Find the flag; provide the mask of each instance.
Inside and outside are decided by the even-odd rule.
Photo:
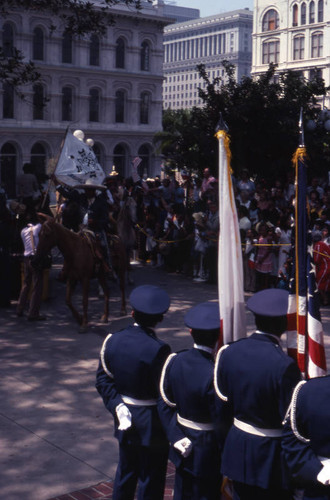
[[[99,164],[95,155],[92,149],[82,141],[78,139],[68,130],[60,154],[55,171],[55,174],[58,181],[66,185],[74,187],[79,184],[85,184],[88,179],[92,178],[95,182],[95,184],[102,184],[105,174],[102,168]]]
[[[327,374],[323,334],[319,304],[319,294],[317,288],[315,272],[315,265],[313,259],[313,245],[311,235],[308,230],[307,189],[307,163],[305,147],[299,147],[294,156],[296,194],[295,199],[295,228],[293,254],[293,263],[289,289],[288,324],[288,353],[296,359],[300,370],[304,377],[311,378]]]
[[[139,157],[135,157],[132,162],[132,174],[133,180],[134,182],[138,182],[140,180],[140,176],[138,173],[137,169],[140,164],[142,161],[143,160]]]
[[[242,253],[238,219],[233,188],[232,184],[230,163],[231,155],[228,135],[225,130],[218,130],[216,136],[219,142],[219,216],[220,230],[218,254],[218,287],[220,314],[222,327],[222,340],[223,344],[233,341],[246,336],[246,316],[244,298]]]

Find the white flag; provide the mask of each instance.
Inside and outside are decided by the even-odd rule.
[[[217,132],[216,136],[219,142],[219,212],[220,230],[218,260],[218,286],[220,315],[222,323],[222,336],[223,344],[233,341],[246,336],[246,316],[244,298],[244,286],[241,241],[237,213],[231,176],[230,161],[229,137],[225,131],[222,130]]]
[[[83,142],[75,137],[71,132],[68,132],[65,139],[56,168],[55,175],[59,182],[72,187],[79,184],[85,184],[87,180],[92,178],[95,184],[102,184],[105,174],[102,168],[99,164],[93,150]]]

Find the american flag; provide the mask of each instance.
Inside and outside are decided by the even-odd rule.
[[[288,335],[287,340],[288,353],[297,360],[298,366],[304,377],[311,378],[327,374],[323,334],[319,304],[319,296],[315,276],[315,266],[313,260],[313,248],[311,236],[308,230],[306,151],[305,147],[299,147],[294,156],[294,161],[296,172],[295,222],[295,228],[293,252],[293,263],[289,289],[288,324]]]

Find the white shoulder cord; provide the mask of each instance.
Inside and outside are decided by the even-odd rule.
[[[105,353],[106,345],[107,341],[111,338],[112,334],[109,334],[104,341],[104,342],[101,349],[100,356],[101,362],[104,370],[110,378],[114,378],[113,374],[109,371],[106,365],[104,355],[105,357]]]
[[[229,347],[229,344],[225,344],[227,345],[222,346],[218,352],[217,353],[215,361],[214,374],[214,386],[216,393],[220,399],[226,402],[228,401],[228,397],[222,394],[218,386],[217,379],[218,378],[217,375],[220,358],[226,348]]]
[[[298,432],[296,420],[296,408],[298,395],[302,385],[306,383],[306,381],[300,381],[295,388],[293,394],[291,403],[288,411],[290,411],[290,415],[291,425],[292,430],[297,439],[305,443],[311,442],[309,441],[311,440],[304,437]]]
[[[176,356],[176,353],[173,353],[169,355],[163,367],[160,380],[160,392],[161,396],[166,404],[171,407],[176,407],[176,403],[171,402],[167,397],[164,390],[164,383],[166,370],[169,363],[174,356]]]

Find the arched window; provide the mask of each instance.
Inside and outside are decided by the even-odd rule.
[[[117,39],[116,44],[116,58],[115,65],[116,63],[116,68],[125,68],[125,43],[124,39],[120,37],[120,38]]]
[[[10,119],[14,118],[14,88],[11,84],[7,83],[3,83],[3,94],[2,98],[3,106],[3,118],[6,119]]]
[[[10,23],[6,23],[3,25],[2,32],[2,46],[4,54],[7,57],[12,57],[14,54],[14,31],[12,26]]]
[[[149,122],[149,118],[150,98],[150,94],[147,92],[142,92],[140,96],[140,123],[143,124],[148,124]]]
[[[318,58],[323,56],[323,34],[321,33],[314,33],[311,38],[311,57],[314,58]]]
[[[292,14],[293,20],[293,24],[291,25],[296,26],[298,25],[298,6],[299,5],[295,4],[293,6]]]
[[[262,44],[262,62],[263,64],[276,63],[279,61],[279,54],[280,44],[279,40],[276,39],[274,40],[267,41]]]
[[[92,66],[99,66],[100,64],[100,43],[99,38],[96,34],[91,35],[91,36],[89,48],[89,64]]]
[[[62,62],[65,63],[72,63],[72,36],[70,33],[64,32],[62,39]]]
[[[318,22],[323,22],[324,18],[324,4],[323,0],[319,0],[318,3],[318,19],[317,17]]]
[[[115,122],[118,123],[124,123],[125,121],[125,107],[126,95],[125,91],[121,90],[116,91],[115,108]]]
[[[150,176],[151,152],[150,147],[147,145],[141,145],[138,151],[138,155],[142,160],[138,167],[138,174],[139,174],[141,178]]]
[[[306,23],[306,3],[302,3],[301,8],[301,25],[305,25]]]
[[[33,59],[36,60],[44,60],[44,35],[43,31],[40,27],[36,27],[33,31]]]
[[[305,38],[304,36],[303,36],[296,36],[293,41],[293,59],[296,60],[304,59]]]
[[[104,162],[104,153],[103,148],[100,144],[96,143],[95,142],[92,148],[95,155],[99,164],[102,166]]]
[[[92,88],[94,89],[90,89],[89,94],[89,121],[94,122],[99,122],[100,99],[100,93],[98,89]]]
[[[116,171],[120,174],[120,175],[125,176],[126,167],[128,160],[128,155],[126,147],[120,144],[116,146],[115,147],[113,153],[113,163],[115,166]]]
[[[37,142],[32,146],[30,156],[30,161],[33,165],[35,169],[35,173],[38,179],[42,182],[44,180],[45,172],[46,174],[47,154],[46,149],[42,143]]]
[[[147,41],[143,41],[141,45],[140,59],[140,69],[143,71],[149,71],[150,69],[150,46],[148,42]]]
[[[17,151],[14,145],[10,143],[5,143],[2,147],[0,153],[0,181],[4,188],[9,199],[10,198],[16,198],[16,176],[17,162],[18,158]]]
[[[36,120],[43,120],[44,118],[45,95],[44,87],[40,84],[35,84],[33,87],[33,119]]]
[[[278,12],[274,9],[269,9],[265,14],[263,18],[262,25],[262,32],[275,30],[279,28],[279,17]]]
[[[311,24],[315,22],[315,2],[313,1],[311,1],[309,7],[309,23]]]
[[[72,121],[73,113],[73,91],[72,87],[66,86],[62,88],[62,121]]]

